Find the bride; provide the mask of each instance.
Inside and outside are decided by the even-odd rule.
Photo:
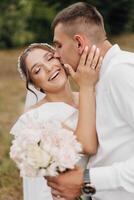
[[[21,115],[11,130],[11,134],[15,135],[20,130],[30,121],[30,119],[34,120],[34,123],[38,123],[42,120],[44,122],[50,119],[53,120],[60,120],[60,122],[64,124],[65,127],[71,129],[77,137],[78,141],[82,143],[83,148],[83,152],[86,156],[77,164],[85,167],[87,160],[88,156],[95,154],[97,150],[97,140],[95,124],[95,99],[94,88],[99,76],[99,71],[101,63],[101,59],[98,51],[93,47],[91,49],[89,53],[87,46],[85,49],[81,57],[78,68],[78,73],[75,73],[72,68],[68,65],[64,65],[56,58],[54,58],[54,49],[50,46],[44,43],[37,43],[31,45],[26,49],[24,51],[19,58],[18,62],[19,68],[21,75],[25,80],[27,89],[34,93],[37,99],[37,103],[29,108],[25,113]],[[41,200],[64,199],[61,197],[52,197],[50,189],[47,185],[45,179],[42,177],[38,177],[34,178],[24,177],[24,200]],[[73,78],[79,86],[80,89],[79,93],[72,92],[69,84],[67,72],[71,74]],[[36,89],[46,94],[44,96],[39,102],[37,96],[35,92],[28,85],[33,85]],[[92,61],[97,65],[93,70],[91,67]]]

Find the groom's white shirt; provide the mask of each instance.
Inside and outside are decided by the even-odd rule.
[[[93,185],[95,185],[97,192],[93,199],[102,200],[134,200],[134,53],[126,52],[121,50],[118,45],[114,45],[107,53],[104,58],[103,63],[101,70],[100,79],[96,87],[96,95],[97,117],[96,122],[99,144],[97,155],[91,158],[89,162],[91,181]]]

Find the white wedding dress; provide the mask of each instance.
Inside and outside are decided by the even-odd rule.
[[[75,131],[77,123],[78,115],[78,110],[71,106],[65,103],[61,102],[49,102],[51,103],[46,103],[37,108],[30,110],[22,115],[20,117],[13,127],[12,126],[11,132],[15,134],[14,135],[19,133],[19,130],[23,129],[25,125],[28,121],[32,120],[33,123],[33,121],[36,123],[43,121],[43,123],[51,119],[52,120],[59,120]],[[47,185],[45,180],[43,177],[39,177],[33,178],[25,177],[23,178],[24,184],[23,182],[24,190],[24,200],[52,200],[51,190],[50,189]],[[88,161],[88,157],[86,156],[78,163],[84,167],[85,167]]]

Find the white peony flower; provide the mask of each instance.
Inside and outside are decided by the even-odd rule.
[[[77,141],[76,137],[73,132],[66,129],[62,127],[61,123],[57,121],[50,121],[46,122],[42,122],[32,125],[32,121],[28,124],[21,130],[17,129],[21,133],[15,132],[15,137],[12,143],[10,150],[10,157],[15,161],[17,165],[20,170],[20,176],[28,176],[32,177],[39,176],[55,176],[67,169],[73,169],[82,156],[81,151],[82,153],[82,148],[81,144]]]
[[[31,160],[31,165],[34,165],[36,169],[37,168],[46,168],[49,164],[51,160],[51,155],[47,152],[42,150],[41,148],[38,144],[29,146],[28,145],[27,158],[29,162],[29,165]]]

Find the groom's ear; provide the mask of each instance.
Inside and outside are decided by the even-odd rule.
[[[78,51],[79,54],[81,55],[85,47],[85,41],[83,37],[84,36],[78,35],[74,35],[74,39],[76,43],[76,47]]]

